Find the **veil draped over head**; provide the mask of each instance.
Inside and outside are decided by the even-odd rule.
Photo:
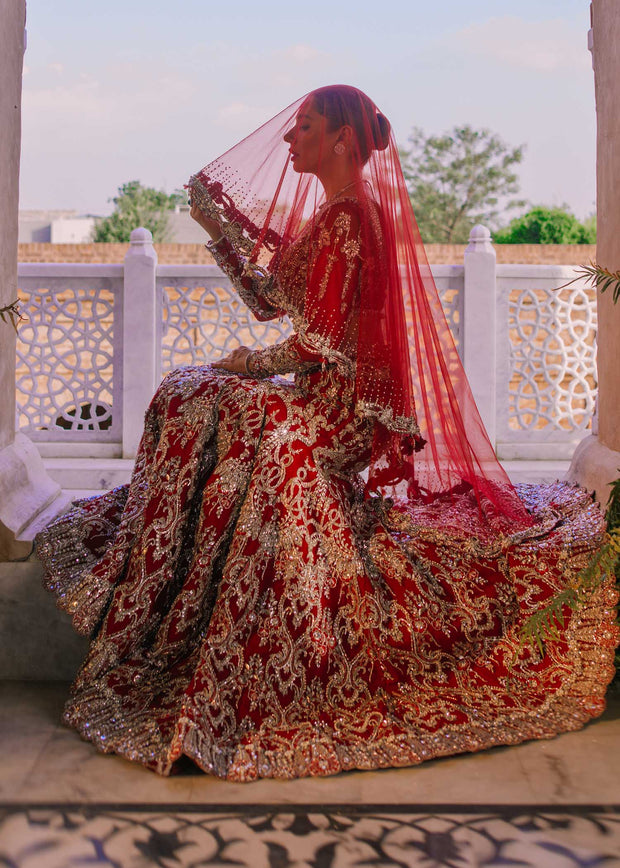
[[[350,217],[359,223],[359,270],[355,297],[343,297],[352,275],[341,274],[339,297],[315,279],[308,280],[301,324],[296,324],[303,338],[337,364],[354,366],[357,412],[376,420],[367,490],[400,501],[419,498],[428,501],[466,491],[475,496],[482,514],[493,515],[515,531],[533,523],[496,457],[476,406],[437,292],[418,230],[389,123],[367,96],[353,87],[339,85],[317,89],[294,103],[189,179],[190,196],[207,216],[216,219],[229,242],[246,261],[245,269],[265,288],[286,264],[286,252],[302,232],[310,233],[315,252],[312,269],[328,268],[329,248],[322,243],[319,215],[326,198],[316,174],[295,172],[288,142],[309,106],[325,117],[325,134],[344,126],[350,127],[351,158],[358,169],[357,180],[341,193],[344,200],[351,200]],[[328,147],[323,141],[318,150],[325,155]]]

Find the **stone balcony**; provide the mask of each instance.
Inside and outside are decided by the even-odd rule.
[[[101,490],[127,480],[141,431],[144,410],[162,375],[180,365],[206,363],[239,344],[264,345],[289,334],[288,322],[257,323],[236,296],[228,281],[214,265],[160,265],[148,231],[137,229],[123,264],[27,263],[19,267],[19,287],[27,322],[21,325],[16,378],[19,428],[36,446],[51,477],[64,489]],[[563,475],[577,444],[590,432],[596,388],[595,353],[596,309],[593,291],[578,282],[557,290],[575,276],[572,265],[498,264],[487,229],[475,226],[461,264],[434,265],[432,270],[450,327],[492,442],[514,481],[549,480]]]
[[[17,868],[55,868],[91,864],[186,866],[233,863],[250,866],[443,865],[517,864],[560,867],[584,864],[614,864],[620,845],[620,764],[614,745],[620,734],[620,701],[613,693],[607,715],[582,731],[552,740],[435,761],[416,768],[350,773],[333,778],[229,784],[191,771],[164,780],[117,757],[100,755],[59,723],[64,696],[87,647],[41,586],[41,566],[29,553],[32,534],[72,499],[106,490],[129,479],[145,407],[162,374],[178,365],[204,363],[239,343],[267,343],[287,333],[287,323],[254,324],[222,275],[212,265],[160,265],[144,231],[137,233],[123,265],[23,265],[19,281],[29,322],[21,332],[17,380],[20,423],[33,449],[30,472],[45,471],[50,487],[33,522],[22,529],[24,561],[0,564],[0,859]],[[549,480],[564,476],[575,445],[589,433],[595,393],[595,307],[592,293],[578,283],[557,292],[575,273],[568,265],[497,264],[486,230],[474,233],[462,264],[434,266],[433,272],[458,347],[500,459],[514,482]]]

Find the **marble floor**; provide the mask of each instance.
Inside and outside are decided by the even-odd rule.
[[[0,682],[0,867],[5,868],[69,868],[75,866],[113,866],[117,868],[227,866],[278,868],[339,868],[343,866],[412,866],[460,868],[467,866],[539,866],[553,868],[620,865],[620,694],[612,694],[606,714],[583,730],[550,740],[433,761],[416,768],[367,772],[352,772],[329,778],[235,784],[208,777],[191,768],[167,780],[117,757],[97,755],[92,747],[58,722],[68,685],[60,682]]]

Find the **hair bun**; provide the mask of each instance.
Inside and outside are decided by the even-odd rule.
[[[345,85],[333,85],[320,88],[312,92],[310,97],[317,112],[327,119],[329,132],[348,124],[354,129],[355,137],[356,155],[362,165],[366,164],[375,150],[385,150],[390,143],[391,127],[389,121],[377,108],[367,95],[355,88]]]
[[[377,126],[374,135],[374,145],[377,150],[383,150],[387,148],[390,140],[391,125],[387,118],[382,113],[377,112],[376,116],[377,122]]]

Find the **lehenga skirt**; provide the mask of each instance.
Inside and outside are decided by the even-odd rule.
[[[563,483],[519,487],[520,494],[536,520],[532,528],[515,534],[481,532],[477,505],[466,492],[429,503],[387,504],[365,500],[359,473],[367,459],[369,430],[345,405],[302,394],[289,383],[238,378],[203,368],[184,368],[168,376],[153,399],[130,485],[76,503],[37,538],[37,551],[45,569],[45,584],[92,644],[67,701],[64,719],[102,752],[113,752],[167,775],[183,754],[208,773],[235,780],[333,774],[342,770],[408,766],[439,756],[550,737],[580,727],[603,711],[605,690],[614,673],[616,593],[610,576],[592,587],[577,608],[563,607],[543,645],[522,640],[522,624],[575,581],[604,538],[604,516],[583,490]]]

